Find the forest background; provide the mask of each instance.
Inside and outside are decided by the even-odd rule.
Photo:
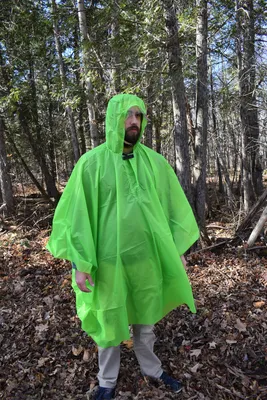
[[[186,370],[184,377],[189,380],[184,398],[214,399],[251,398],[263,399],[266,394],[266,317],[266,261],[264,256],[247,251],[245,244],[258,212],[265,208],[252,244],[263,230],[267,212],[265,205],[267,193],[263,183],[267,166],[267,120],[266,89],[267,85],[266,4],[265,0],[188,0],[107,1],[65,0],[2,0],[0,6],[0,173],[1,251],[3,292],[6,296],[0,321],[3,330],[0,339],[3,343],[2,386],[4,399],[82,398],[82,389],[94,370],[84,373],[83,363],[94,363],[96,351],[93,344],[80,335],[70,291],[68,263],[54,261],[43,249],[50,231],[53,210],[75,164],[81,155],[105,140],[105,114],[108,101],[115,93],[133,93],[143,98],[147,106],[148,122],[143,142],[164,156],[173,167],[193,208],[202,232],[202,250],[189,257],[189,272],[200,310],[196,319],[188,317],[184,310],[172,314],[167,323],[170,340],[186,360],[177,359],[162,337],[160,350],[164,358]],[[162,398],[160,394],[142,386],[140,398]],[[125,384],[121,386],[123,396],[133,382],[125,372]],[[227,245],[219,254],[209,251],[222,243]],[[221,236],[235,236],[236,242],[223,241]],[[166,326],[157,328],[160,338]],[[39,305],[31,308],[32,298]],[[66,362],[62,372],[57,366]],[[52,334],[56,343],[48,342]],[[18,344],[24,340],[24,351]],[[131,352],[131,345],[126,344],[126,350]],[[202,385],[207,378],[210,385]],[[20,312],[12,314],[14,307]],[[75,394],[75,386],[81,388]]]
[[[163,154],[173,166],[192,206],[203,232],[209,203],[206,194],[207,176],[217,182],[219,191],[225,194],[225,200],[231,208],[236,208],[234,185],[238,195],[238,208],[246,214],[263,190],[262,175],[267,162],[266,109],[266,4],[263,0],[251,1],[129,1],[36,1],[1,1],[0,54],[1,78],[0,126],[1,160],[0,168],[1,196],[9,212],[14,209],[13,192],[31,181],[44,196],[58,200],[60,187],[68,178],[75,163],[84,152],[104,141],[104,125],[107,102],[115,94],[121,92],[134,93],[142,97],[147,105],[149,123],[143,140],[145,144]]]

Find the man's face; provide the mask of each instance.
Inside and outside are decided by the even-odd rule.
[[[138,140],[140,135],[141,123],[141,119],[142,115],[140,109],[137,107],[133,107],[128,110],[127,115],[125,122],[125,145],[129,147],[131,145],[133,146]]]

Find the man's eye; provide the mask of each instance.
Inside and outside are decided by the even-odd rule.
[[[140,112],[134,112],[130,110],[127,112],[127,118],[133,117],[134,115],[137,119],[140,118],[141,118],[142,113]]]

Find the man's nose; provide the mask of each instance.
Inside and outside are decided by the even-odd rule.
[[[136,124],[137,126],[138,122],[138,117],[134,114],[133,113],[131,120],[132,124]]]

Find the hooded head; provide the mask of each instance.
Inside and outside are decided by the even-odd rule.
[[[132,108],[138,107],[138,108],[142,114],[141,123],[140,135],[138,141],[138,143],[143,133],[147,123],[146,116],[146,109],[143,100],[136,96],[131,94],[120,94],[115,96],[109,101],[107,109],[106,118],[106,139],[107,145],[109,149],[116,153],[122,153],[124,148],[125,128],[125,122],[128,115],[128,111]]]

